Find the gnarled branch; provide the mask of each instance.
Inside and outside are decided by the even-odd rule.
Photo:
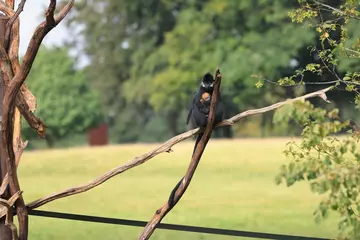
[[[4,216],[5,215],[6,216],[5,223],[7,227],[9,227],[12,232],[12,238],[13,240],[17,240],[19,239],[16,226],[12,221],[13,217],[13,211],[12,207],[17,199],[19,198],[22,192],[20,191],[19,191],[13,195],[9,200],[5,200],[0,198],[0,218]]]
[[[34,108],[32,110],[28,104],[27,105],[28,100],[33,100],[31,99],[32,93],[29,91],[23,92],[23,91],[22,87],[16,97],[16,106],[24,117],[25,119],[28,123],[35,131],[40,137],[44,137],[46,132],[46,127],[42,120],[37,117],[33,114]],[[11,80],[14,76],[13,71],[11,68],[11,63],[9,62],[9,58],[7,54],[3,48],[0,48],[0,56],[2,60],[1,66],[0,67],[2,72],[4,72],[3,81],[4,79],[5,86],[9,86]],[[36,104],[33,101],[32,105]]]
[[[28,141],[22,142],[20,138],[20,124],[19,124],[15,122],[19,121],[19,118],[16,117],[17,114],[15,112],[14,123],[14,130],[13,147],[15,155],[15,164],[16,168],[18,167],[21,155],[22,155],[23,151],[24,150],[28,143]],[[0,187],[0,198],[4,193],[5,191],[8,186],[9,182],[8,174],[7,173],[3,179],[2,178],[2,183]]]
[[[7,23],[5,35],[5,47],[7,48],[12,67],[14,74],[16,74],[19,70],[20,66],[19,59],[19,44],[20,38],[19,31],[20,23],[19,19],[19,15],[23,10],[24,5],[26,0],[22,0],[19,5],[18,9],[12,15],[8,23]],[[22,89],[22,92],[25,92],[27,97],[31,97],[27,102],[27,104],[29,104],[33,101],[35,97],[31,94],[32,95],[28,94],[29,90],[26,86],[27,85],[23,85],[21,89]],[[30,108],[35,108],[35,106],[30,106]]]
[[[4,153],[4,159],[6,163],[10,189],[10,193],[13,194],[20,191],[20,187],[17,175],[16,166],[16,158],[13,147],[13,142],[12,142],[14,134],[12,128],[14,124],[13,120],[15,108],[16,99],[21,87],[29,73],[41,43],[47,33],[57,25],[67,14],[73,5],[74,1],[73,0],[68,3],[54,19],[53,15],[55,10],[56,2],[55,0],[51,0],[46,15],[46,20],[37,27],[31,39],[23,60],[21,65],[19,71],[15,72],[15,75],[9,83],[4,94],[2,128],[2,149]],[[28,216],[26,206],[21,195],[15,203],[19,224],[19,235],[20,239],[27,239],[28,231]],[[8,61],[1,61],[1,66],[8,68],[8,65],[2,64]],[[11,71],[7,71],[2,74],[8,78],[9,78],[8,73]],[[6,52],[1,45],[1,53]]]
[[[7,25],[6,34],[9,35],[11,29],[11,39],[9,37],[5,38],[5,46],[7,46],[9,41],[11,40],[9,50],[7,55],[6,51],[1,52],[1,56],[3,60],[5,60],[2,70],[7,72],[8,77],[4,79],[5,85],[8,85],[13,76],[19,71],[20,67],[18,54],[19,50],[19,19],[14,17],[15,13],[13,9],[3,3],[4,4],[0,4],[0,10],[4,12],[14,23]],[[45,126],[41,119],[37,118],[34,113],[36,106],[36,98],[30,91],[25,84],[22,84],[16,100],[16,106],[20,111],[23,116],[28,123],[35,131],[40,137],[45,137]],[[19,7],[22,7],[25,2],[26,1],[22,1]],[[20,13],[22,9],[15,11]],[[11,64],[8,61],[10,60]]]
[[[53,201],[58,199],[85,192],[105,182],[115,176],[144,163],[156,156],[162,153],[170,151],[172,146],[193,136],[197,134],[200,129],[196,128],[178,135],[170,139],[163,144],[148,152],[129,161],[123,165],[112,169],[106,172],[100,176],[90,182],[86,184],[64,190],[39,199],[32,202],[27,205],[28,208],[33,209],[37,208],[45,204]],[[263,108],[251,110],[246,111],[238,114],[229,119],[225,120],[215,126],[217,127],[226,126],[230,126],[241,119],[246,117],[263,113],[271,111],[280,107],[284,105],[295,101],[317,97],[320,97],[324,99],[324,94],[332,88],[330,87],[324,89],[304,95],[299,97],[274,104]]]
[[[39,25],[36,29],[30,41],[19,71],[11,82],[10,85],[10,89],[16,93],[19,91],[21,85],[22,85],[29,73],[42,41],[46,35],[50,31],[59,24],[68,13],[74,4],[74,0],[70,0],[63,8],[55,18],[54,15],[56,4],[56,0],[50,0],[49,6],[46,12],[46,20]]]

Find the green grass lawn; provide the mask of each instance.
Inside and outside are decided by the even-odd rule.
[[[312,214],[322,197],[311,193],[309,187],[305,182],[290,188],[275,185],[274,178],[281,164],[287,161],[282,152],[288,139],[269,139],[265,140],[210,140],[190,186],[176,207],[163,219],[163,223],[180,224],[263,232],[321,237],[335,237],[337,230],[336,214],[331,214],[330,218],[320,224],[315,224]],[[157,209],[167,200],[170,192],[184,173],[189,163],[194,142],[188,141],[175,146],[172,153],[164,153],[144,164],[115,177],[100,186],[85,193],[58,200],[44,206],[38,209],[148,221]],[[54,192],[89,181],[106,171],[148,151],[157,145],[134,144],[92,148],[85,147],[72,149],[25,152],[22,158],[19,169],[19,177],[25,200],[29,202]],[[143,228],[37,217],[30,216],[30,239],[103,239],[137,239]],[[180,232],[165,230],[156,230],[151,239],[157,240],[174,239],[208,239],[212,240],[223,239],[234,239],[234,237]]]

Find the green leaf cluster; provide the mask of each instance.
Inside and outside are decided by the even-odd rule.
[[[37,104],[36,115],[40,117],[45,123],[47,127],[47,135],[55,140],[64,138],[72,134],[82,133],[89,128],[95,126],[102,121],[102,113],[98,94],[91,86],[83,71],[75,69],[75,61],[68,53],[68,49],[65,47],[57,48],[59,47],[41,47],[35,60],[27,81],[28,86],[37,99]],[[33,131],[27,124],[23,124],[25,138],[31,138],[35,137]]]
[[[304,128],[301,134],[301,141],[292,141],[287,144],[284,154],[290,159],[290,163],[281,166],[279,174],[275,178],[276,183],[280,184],[284,182],[287,186],[291,186],[300,181],[308,181],[312,192],[325,195],[326,199],[320,203],[314,213],[315,220],[320,221],[328,216],[330,211],[334,211],[338,212],[340,216],[339,225],[339,239],[352,239],[359,234],[359,218],[353,211],[353,209],[360,209],[360,200],[359,196],[360,188],[360,155],[358,149],[358,144],[360,137],[358,132],[346,137],[338,138],[334,136],[337,132],[349,130],[349,121],[339,122],[338,109],[327,111],[315,107],[307,101],[298,101],[285,107],[276,112],[274,122],[294,120]]]

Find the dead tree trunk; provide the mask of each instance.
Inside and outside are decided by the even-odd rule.
[[[0,240],[12,240],[12,236],[11,231],[5,224],[5,218],[0,218]],[[9,19],[9,17],[2,15],[1,14],[0,21],[0,44],[3,48],[4,46],[5,32],[6,25]],[[6,168],[6,164],[4,156],[4,152],[3,152],[1,147],[0,147],[0,152],[1,150],[0,157],[0,183],[2,183],[4,179],[7,172]],[[1,102],[0,107],[0,121],[1,119],[0,128],[2,124],[2,119],[4,91],[4,78],[0,72],[0,98]],[[2,195],[0,193],[0,197],[4,198],[5,199],[9,199],[9,194],[10,196],[8,189],[6,189]],[[0,146],[1,146],[2,146],[2,139],[0,136]]]
[[[21,125],[21,114],[24,118],[40,137],[44,137],[46,128],[42,121],[33,114],[36,104],[36,100],[24,83],[30,71],[40,46],[46,34],[59,24],[68,13],[74,4],[74,0],[70,0],[66,5],[62,5],[61,10],[55,15],[56,5],[56,0],[49,0],[49,5],[45,14],[45,20],[36,29],[30,41],[29,45],[21,63],[20,63],[18,54],[19,50],[19,15],[23,10],[26,0],[21,0],[16,11],[14,9],[14,4],[15,0],[8,0],[4,1],[0,1],[0,12],[4,13],[8,21],[1,21],[0,32],[0,75],[3,92],[1,108],[1,127],[0,182],[0,240],[28,240],[28,218],[27,209],[23,198],[17,173],[17,169],[21,155],[27,143],[22,142],[20,133]],[[18,223],[18,230],[13,221],[13,210],[14,205],[16,211]]]

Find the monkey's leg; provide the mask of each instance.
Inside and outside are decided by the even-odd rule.
[[[193,118],[196,126],[199,127],[205,127],[207,124],[207,116],[196,107],[193,110]]]
[[[216,105],[215,112],[214,126],[218,123],[222,121],[224,118],[224,108],[222,104],[220,103],[219,103]]]

